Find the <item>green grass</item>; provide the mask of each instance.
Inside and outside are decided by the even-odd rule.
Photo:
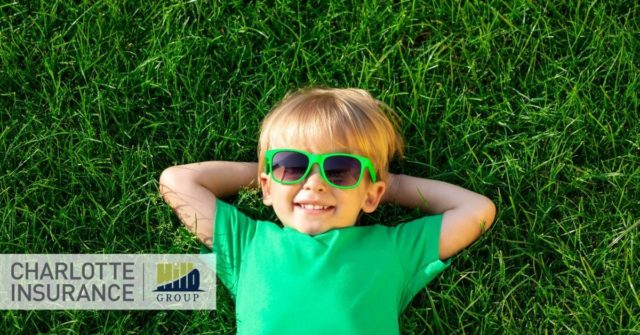
[[[454,183],[491,197],[499,208],[496,223],[477,243],[457,255],[448,269],[418,295],[401,317],[402,333],[640,333],[640,104],[640,6],[633,1],[533,1],[451,2],[429,1],[303,2],[278,0],[265,2],[217,1],[152,2],[138,1],[21,1],[0,3],[0,228],[0,253],[196,253],[199,246],[159,197],[157,180],[161,171],[171,165],[204,160],[254,160],[259,121],[291,88],[312,85],[365,88],[401,114],[406,142],[406,160],[392,163],[392,170]],[[217,312],[148,311],[1,311],[0,329],[5,333],[233,333],[234,307],[226,291],[221,290]],[[236,200],[247,213],[269,217],[269,212],[250,194]],[[411,218],[417,213],[386,206],[366,219]]]

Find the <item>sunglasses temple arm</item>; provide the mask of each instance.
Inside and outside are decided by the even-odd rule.
[[[369,172],[371,179],[373,183],[377,182],[377,177],[373,168],[374,167],[368,166],[367,168]]]

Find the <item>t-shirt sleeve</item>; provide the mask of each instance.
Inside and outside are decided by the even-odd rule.
[[[392,234],[394,243],[405,272],[405,284],[400,308],[404,309],[418,292],[421,290],[439,274],[451,264],[451,257],[445,261],[440,260],[439,255],[439,243],[442,220],[442,215],[435,215],[420,218],[394,227]]]
[[[218,199],[216,200],[215,221],[213,243],[213,251],[216,255],[216,269],[217,275],[222,282],[229,290],[235,299],[236,293],[236,287],[240,266],[243,260],[243,254],[247,246],[254,237],[257,225],[257,221],[250,218],[239,211],[235,207]]]

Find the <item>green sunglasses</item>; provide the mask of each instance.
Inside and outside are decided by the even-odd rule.
[[[306,179],[312,169],[312,166],[317,163],[319,165],[322,177],[331,186],[340,189],[350,189],[358,187],[362,181],[365,169],[368,170],[372,181],[376,183],[376,176],[374,168],[371,162],[368,158],[362,156],[344,153],[315,154],[300,150],[290,149],[272,149],[266,151],[266,172],[271,175],[272,179],[280,184],[290,185],[299,183]]]

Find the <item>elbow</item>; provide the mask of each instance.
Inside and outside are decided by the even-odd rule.
[[[159,178],[159,191],[161,196],[165,197],[167,193],[171,190],[176,183],[177,178],[176,171],[174,167],[169,167],[162,172]]]
[[[483,198],[478,206],[482,210],[478,211],[481,217],[479,217],[481,228],[481,234],[487,231],[493,223],[495,219],[497,209],[493,201],[488,198],[483,196]]]

